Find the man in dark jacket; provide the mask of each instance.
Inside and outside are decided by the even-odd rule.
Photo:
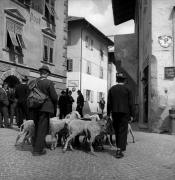
[[[26,76],[25,75],[22,79],[22,83],[16,86],[15,91],[15,97],[17,100],[17,112],[16,116],[17,116],[16,118],[18,127],[20,127],[23,122],[24,119],[28,120],[29,118],[29,114],[27,104],[27,99],[29,92],[29,88],[27,82],[28,84],[28,77]]]
[[[67,114],[71,113],[72,111],[72,105],[74,101],[73,97],[72,96],[72,92],[70,89],[67,94]]]
[[[109,117],[111,112],[112,113],[113,125],[115,131],[116,141],[117,150],[116,154],[116,158],[120,158],[124,156],[123,152],[121,152],[126,150],[127,139],[128,123],[128,122],[133,116],[133,105],[132,94],[130,90],[125,84],[125,78],[123,74],[122,73],[118,73],[116,77],[117,79],[118,84],[115,85],[110,88],[108,93],[107,110],[107,114]]]
[[[58,101],[59,108],[60,112],[59,115],[59,119],[63,119],[66,115],[67,113],[67,100],[66,93],[63,89],[63,91],[61,91],[61,94]]]
[[[35,135],[33,145],[33,156],[42,155],[46,153],[45,146],[45,136],[47,135],[49,128],[49,121],[50,117],[53,117],[54,115],[58,100],[58,97],[52,81],[46,78],[49,76],[50,72],[48,66],[44,65],[39,69],[40,73],[40,78],[37,79],[37,85],[39,90],[48,96],[48,99],[44,102],[40,108],[32,110],[34,111]]]
[[[76,111],[78,111],[82,118],[83,116],[83,110],[84,102],[84,98],[80,90],[78,90],[77,93],[78,95],[77,100],[77,104]]]
[[[4,128],[4,127],[5,124],[5,127],[9,127],[10,126],[9,123],[9,116],[8,109],[9,103],[7,91],[8,87],[8,85],[5,81],[2,86],[2,88],[0,88],[0,127],[3,128]],[[4,119],[4,125],[3,124],[3,117]]]

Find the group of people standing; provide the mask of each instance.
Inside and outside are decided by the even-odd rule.
[[[2,128],[6,127],[8,128],[12,127],[13,122],[15,115],[16,117],[16,122],[19,128],[21,124],[22,124],[24,119],[28,119],[29,118],[29,114],[28,110],[26,106],[26,101],[29,91],[28,85],[27,84],[28,80],[27,76],[24,76],[22,79],[22,83],[18,85],[14,88],[11,88],[9,87],[7,82],[4,82],[2,86],[2,88],[0,88],[0,127]]]
[[[72,91],[67,89],[66,90],[65,92],[64,89],[61,93],[61,97],[60,95],[58,102],[60,112],[59,114],[59,118],[62,119],[68,114],[72,112],[72,106],[74,102],[74,100],[72,96]],[[77,98],[77,105],[76,109],[79,113],[81,116],[82,118],[83,116],[83,110],[84,102],[84,98],[80,90],[78,90],[77,93],[78,97]]]

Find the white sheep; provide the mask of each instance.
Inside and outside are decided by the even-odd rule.
[[[95,140],[95,137],[100,134],[100,133],[105,131],[105,129],[106,121],[100,120],[102,121],[85,121],[77,119],[73,121],[71,121],[68,125],[69,135],[66,141],[65,145],[63,149],[63,152],[66,152],[69,142],[78,135],[83,134],[86,136],[89,141],[90,149],[91,149],[91,153],[94,153],[93,146],[92,148],[92,144]],[[73,149],[70,143],[70,147],[73,151]]]
[[[58,137],[55,135],[65,128],[67,128],[67,125],[73,120],[78,119],[80,118],[80,114],[76,111],[74,111],[72,112],[65,117],[65,119],[60,119],[57,117],[51,118],[50,121],[50,131],[52,139],[54,140],[55,136],[56,137],[56,141],[52,141],[54,142],[51,144],[51,148],[52,150],[56,148],[57,144]]]
[[[22,145],[26,142],[24,141],[30,142],[28,141],[32,142],[32,139],[34,136],[35,127],[34,122],[33,120],[26,120],[28,121],[24,121],[24,122],[20,127],[20,131],[18,135],[17,136],[15,143],[16,146],[18,141],[22,136],[23,135],[24,135],[23,142],[22,140]]]

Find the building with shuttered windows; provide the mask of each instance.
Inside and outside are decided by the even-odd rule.
[[[31,79],[39,77],[38,69],[44,64],[48,65],[52,73],[49,77],[55,84],[58,94],[61,90],[66,88],[66,76],[67,68],[66,70],[67,39],[67,18],[68,4],[67,0],[21,0],[1,0],[0,3],[0,71],[0,85],[6,80],[11,88],[14,88],[16,84],[20,83],[22,76],[27,75]]]
[[[101,112],[99,108],[99,101],[103,96],[107,101],[108,75],[108,47],[113,46],[113,42],[95,27],[91,24],[84,18],[80,17],[72,17],[71,15],[68,19],[68,59],[67,63],[68,67],[67,80],[67,87],[73,91],[73,96],[76,102],[77,96],[77,90],[80,89],[84,96],[85,100],[84,113]],[[76,103],[74,103],[74,108],[76,107]]]

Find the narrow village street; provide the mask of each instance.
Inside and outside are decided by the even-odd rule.
[[[103,151],[96,152],[96,156],[90,154],[81,150],[70,151],[63,153],[61,148],[57,148],[53,151],[47,150],[47,155],[36,157],[32,156],[31,151],[32,149],[30,145],[26,145],[22,148],[19,146],[15,147],[14,143],[18,132],[15,128],[13,129],[0,128],[0,180],[45,180],[49,179],[54,180],[105,180],[175,180],[175,136],[169,135],[148,133],[144,132],[134,131],[136,142],[133,144],[129,134],[128,139],[128,146],[123,159],[115,159],[115,151],[111,149],[108,145],[105,145],[105,150]]]

